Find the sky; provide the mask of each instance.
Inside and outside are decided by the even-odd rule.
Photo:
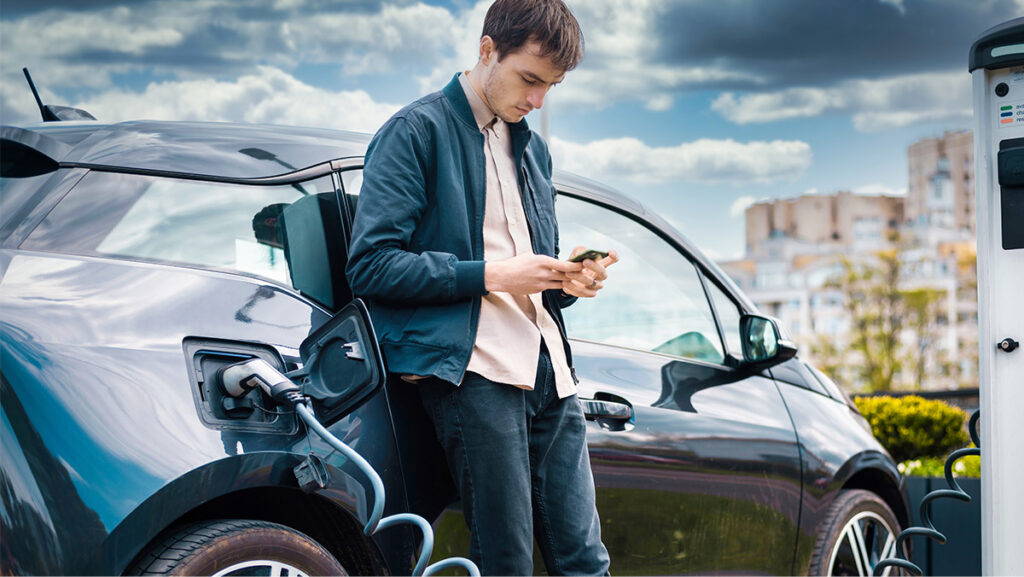
[[[760,200],[849,191],[867,194],[906,194],[908,145],[918,140],[972,127],[971,84],[966,62],[971,44],[986,29],[1024,14],[1023,0],[566,0],[582,26],[587,50],[582,64],[548,94],[549,139],[555,166],[612,185],[670,221],[715,260],[741,258],[744,246],[744,208]],[[454,73],[471,68],[476,60],[483,19],[490,1],[446,0],[136,0],[122,3],[93,0],[3,0],[0,4],[0,122],[19,126],[41,118],[20,69],[28,66],[45,103],[82,107],[104,122],[144,119],[251,122],[323,127],[372,132],[404,104],[444,86]],[[526,118],[536,130],[541,124],[537,110]]]

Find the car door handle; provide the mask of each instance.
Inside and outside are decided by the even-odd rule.
[[[629,420],[633,415],[633,411],[631,406],[627,404],[619,402],[601,399],[580,399],[583,406],[584,413],[587,420],[607,419],[622,420]]]

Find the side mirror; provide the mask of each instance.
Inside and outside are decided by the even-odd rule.
[[[744,314],[740,320],[740,329],[744,360],[745,364],[758,368],[767,368],[781,363],[795,356],[797,352],[795,344],[782,336],[776,320],[764,316]]]

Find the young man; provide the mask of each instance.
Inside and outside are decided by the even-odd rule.
[[[542,106],[545,93],[579,63],[584,42],[577,21],[561,0],[497,0],[487,12],[476,67],[455,77],[443,90],[420,99],[395,114],[377,133],[368,150],[347,272],[354,293],[367,299],[389,371],[416,386],[446,454],[471,533],[470,556],[486,575],[531,575],[534,536],[550,574],[606,574],[610,559],[602,541],[585,438],[585,423],[560,310],[580,297],[595,297],[617,255],[576,263],[556,259],[558,238],[549,152],[541,137],[531,132],[523,116]]]

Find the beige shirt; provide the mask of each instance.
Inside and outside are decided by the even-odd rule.
[[[564,398],[577,392],[568,364],[559,329],[553,318],[543,307],[541,294],[519,295],[492,291],[482,297],[477,335],[467,369],[495,382],[504,383],[526,389],[533,389],[536,377],[541,340],[546,344],[553,364],[558,396]],[[507,124],[495,115],[468,82],[467,72],[459,77],[478,126],[484,135],[486,194],[483,231],[485,261],[498,261],[522,254],[533,254],[532,245],[511,148],[511,137]]]

